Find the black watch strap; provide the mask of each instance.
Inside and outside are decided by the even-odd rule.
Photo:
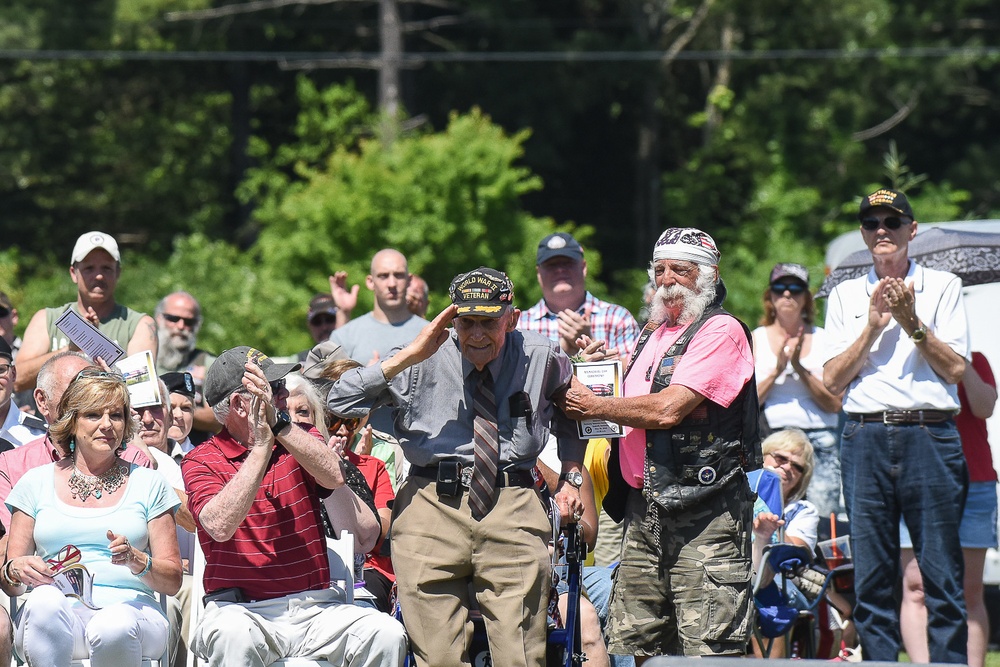
[[[288,412],[283,410],[277,412],[275,425],[271,426],[272,434],[276,437],[286,427],[292,423]]]

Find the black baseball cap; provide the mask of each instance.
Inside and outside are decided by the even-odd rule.
[[[458,316],[471,315],[499,318],[513,303],[513,284],[505,273],[488,267],[479,267],[478,269],[455,276],[449,288],[449,295],[452,301],[458,308]]]
[[[195,388],[192,375],[188,372],[167,372],[159,376],[164,383],[169,393],[173,394],[176,393],[187,397],[193,400],[195,396]]]
[[[861,203],[859,211],[859,220],[870,210],[877,207],[885,207],[912,219],[916,218],[906,196],[900,191],[889,189],[880,189],[864,197]]]
[[[571,234],[563,232],[558,232],[549,235],[542,239],[538,246],[536,257],[536,266],[556,257],[567,257],[577,260],[583,260],[583,251],[582,247]]]

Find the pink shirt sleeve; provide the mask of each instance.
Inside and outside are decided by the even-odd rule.
[[[732,317],[718,316],[710,319],[702,328],[690,343],[673,375],[672,384],[678,384],[694,391],[724,407],[730,406],[754,372],[754,364],[752,350],[740,324]]]

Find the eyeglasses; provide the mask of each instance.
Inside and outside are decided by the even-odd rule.
[[[339,417],[333,419],[330,423],[329,430],[331,434],[335,434],[340,430],[341,426],[345,427],[348,432],[355,432],[362,420],[359,418],[347,418]]]
[[[771,284],[770,289],[774,294],[783,294],[786,290],[792,294],[799,294],[805,291],[807,287],[799,283],[781,283],[778,282]]]
[[[892,216],[881,219],[874,217],[868,217],[861,219],[861,225],[863,229],[870,231],[876,230],[880,224],[884,225],[888,230],[898,230],[903,224],[908,225],[913,221],[896,216]]]
[[[125,378],[120,373],[97,370],[84,369],[79,372],[74,380],[88,379],[108,380],[125,384],[126,382]]]
[[[167,321],[175,324],[181,322],[188,328],[195,328],[199,322],[199,318],[190,318],[164,313],[162,313],[162,317]]]
[[[7,376],[12,366],[11,364],[0,364],[0,377],[4,377]]]
[[[276,380],[269,383],[273,395],[277,395],[285,389],[286,383],[285,379],[283,377],[282,379]]]
[[[1,319],[8,316],[12,311],[6,307],[0,306],[0,319]]]
[[[800,475],[804,475],[805,467],[780,453],[772,452],[768,455],[774,460],[778,467],[789,465]]]

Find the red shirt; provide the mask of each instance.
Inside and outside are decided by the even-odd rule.
[[[373,456],[358,454],[349,449],[344,449],[344,457],[359,468],[374,496],[374,502],[377,509],[387,508],[394,497],[390,477],[383,461]],[[381,539],[366,556],[365,566],[378,570],[392,581],[395,579],[390,556],[378,555],[382,545]]]
[[[205,506],[234,477],[249,451],[224,429],[219,433],[195,448],[184,457],[181,465],[190,509],[198,526],[197,534],[206,558],[204,589],[208,593],[230,587],[240,587],[248,600],[272,599],[308,590],[321,590],[330,587],[330,575],[325,538],[321,522],[319,493],[326,493],[283,447],[276,444],[266,471],[247,516],[230,539],[224,542],[215,542],[201,526],[200,513]]]
[[[974,416],[969,405],[964,385],[960,383],[957,388],[962,411],[954,418],[960,435],[971,482],[996,482],[998,477],[993,465],[987,430],[987,422]],[[997,384],[988,361],[984,355],[978,352],[972,352],[972,366],[984,382],[996,389]]]

